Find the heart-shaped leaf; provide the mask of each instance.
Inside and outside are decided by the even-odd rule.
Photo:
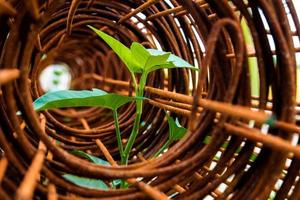
[[[183,138],[187,131],[187,129],[181,126],[178,120],[178,118],[176,118],[176,121],[171,117],[167,115],[168,122],[169,126],[169,140],[172,141],[181,140],[179,139]]]
[[[140,43],[134,42],[133,42],[130,48],[131,51],[134,57],[140,64],[143,68],[144,72],[148,73],[155,70],[152,69],[152,68],[157,66],[169,64],[167,61],[170,55],[170,53],[166,52],[161,54],[155,55],[151,55],[149,51],[142,45]]]
[[[128,48],[123,44],[117,40],[116,39],[92,26],[88,25],[89,28],[91,29],[108,44],[112,49],[119,57],[127,67],[129,71],[130,71],[133,73],[142,73],[142,66],[140,65],[139,64],[133,56],[132,53],[129,48]]]
[[[154,157],[156,157],[160,155],[165,149],[167,149],[172,142],[179,140],[182,138],[183,138],[187,131],[187,129],[181,126],[178,120],[178,118],[176,118],[176,121],[166,113],[167,118],[169,127],[169,137],[167,141],[154,155]]]
[[[103,165],[110,166],[110,163],[102,159],[86,153],[80,150],[73,150],[69,152],[71,153],[78,156],[85,158],[90,161],[98,165]],[[115,179],[111,181],[112,187],[115,188],[119,185],[121,184],[121,180],[119,179]]]
[[[167,64],[172,64],[167,61],[171,54],[172,53],[165,53],[165,54],[153,56],[152,54],[147,61],[146,65],[145,66],[145,71],[148,73],[152,71],[155,71],[158,66],[169,65]]]
[[[161,66],[157,66],[154,68],[150,70],[153,71],[157,69],[168,68],[187,68],[195,70],[197,70],[199,69],[195,67],[190,64],[181,58],[171,53],[167,60],[167,63],[163,64],[159,65]],[[167,53],[166,52],[154,49],[147,49],[148,52],[153,56],[163,55]]]
[[[92,189],[108,190],[109,188],[102,180],[86,178],[85,177],[81,177],[70,174],[65,174],[64,173],[63,178],[76,185],[87,188]]]
[[[69,152],[71,153],[78,156],[85,158],[90,161],[94,163],[99,165],[103,165],[110,166],[110,163],[102,159],[86,153],[82,151],[78,150],[73,150]]]
[[[135,59],[138,61],[141,66],[145,66],[147,62],[147,61],[151,55],[144,46],[139,43],[135,42],[133,42],[130,48],[130,50]]]
[[[123,96],[118,94],[108,93],[104,91],[97,89],[93,89],[92,91],[88,90],[77,91],[71,90],[65,90],[49,92],[40,97],[34,101],[33,106],[36,111],[40,111],[48,109],[62,108],[77,107],[102,107],[107,108],[112,110],[116,110],[123,105],[128,103],[134,100],[134,97]]]

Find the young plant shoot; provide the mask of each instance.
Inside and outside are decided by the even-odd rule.
[[[103,107],[112,110],[115,126],[116,135],[121,159],[120,161],[121,165],[127,165],[131,151],[139,131],[141,120],[145,87],[149,73],[159,69],[182,68],[189,68],[195,70],[199,70],[184,60],[170,53],[153,49],[147,49],[139,43],[133,42],[130,48],[128,48],[123,44],[117,40],[103,32],[91,26],[89,26],[94,32],[106,42],[119,57],[126,66],[130,73],[132,78],[135,91],[135,97],[130,97],[112,93],[108,93],[98,89],[77,91],[71,90],[66,90],[50,92],[47,93],[35,100],[33,106],[36,111],[59,108],[80,107]],[[132,130],[125,148],[123,148],[121,133],[119,127],[118,114],[117,110],[122,106],[135,100],[136,108],[136,115]],[[180,125],[177,118],[175,122],[168,114],[167,117],[170,129],[168,142],[154,155],[157,156],[160,154],[173,142],[182,138],[187,130]],[[102,189],[107,189],[107,185],[99,180],[89,180],[65,173],[64,178],[76,184],[79,180],[79,184],[94,188],[95,184],[100,184]],[[74,154],[78,155],[98,164],[104,164],[98,162],[99,160],[83,152],[76,151]],[[138,83],[137,78],[138,73],[140,78]],[[114,185],[114,180],[112,185]]]
[[[159,69],[174,68],[188,68],[196,70],[198,69],[196,68],[181,58],[170,53],[153,49],[147,49],[139,43],[133,42],[130,49],[120,42],[114,38],[103,32],[91,26],[87,26],[90,28],[109,45],[112,49],[119,57],[127,67],[131,75],[133,82],[135,90],[136,97],[143,97],[148,74],[154,71]],[[142,113],[143,100],[138,98],[136,100],[136,116],[133,128],[127,143],[122,157],[121,158],[121,165],[127,165],[128,163],[129,155],[139,131],[140,122]],[[138,86],[136,75],[140,74],[139,86]]]

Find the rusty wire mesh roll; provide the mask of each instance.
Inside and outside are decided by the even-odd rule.
[[[174,199],[269,199],[300,199],[299,103],[296,99],[297,84],[296,75],[296,54],[300,49],[296,45],[300,38],[300,25],[292,0],[277,1],[253,0],[246,1],[182,0],[161,1],[157,0],[97,0],[22,0],[0,0],[0,82],[1,86],[0,133],[0,146],[2,150],[0,165],[0,199],[74,199],[78,198],[109,199],[163,199],[168,197]],[[151,74],[147,83],[146,94],[147,100],[143,108],[142,127],[130,156],[129,166],[97,166],[83,159],[70,154],[70,150],[78,149],[103,158],[111,156],[117,161],[119,157],[112,116],[104,109],[96,108],[52,110],[37,114],[32,107],[32,101],[43,94],[39,81],[40,74],[49,64],[64,63],[69,66],[72,77],[71,88],[76,90],[98,88],[127,95],[134,95],[129,72],[115,54],[86,25],[92,25],[112,35],[128,46],[135,40],[147,47],[157,48],[174,53],[201,69],[200,73],[184,69],[161,70]],[[71,173],[81,176],[96,178],[106,181],[119,178],[131,180],[132,186],[127,189],[95,190],[74,185],[61,177],[65,173]],[[154,153],[163,146],[168,137],[168,124],[163,110],[169,110],[185,127],[189,127],[188,135],[173,145],[161,157],[153,158]],[[135,104],[128,104],[120,109],[121,132],[124,143],[128,139],[135,116]],[[259,96],[253,96],[248,58],[256,59],[259,77]],[[247,46],[240,24],[242,19],[247,22],[253,43],[252,49]],[[260,129],[269,125],[266,134]],[[208,136],[212,139],[208,144],[204,141]],[[275,43],[275,49],[271,48],[271,40]],[[16,115],[17,111],[21,111],[23,115]],[[277,120],[270,121],[275,115]]]

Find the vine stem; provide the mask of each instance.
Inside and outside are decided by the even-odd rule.
[[[135,90],[136,93],[138,90],[138,86],[134,73],[130,72],[132,79]]]
[[[124,153],[123,150],[122,140],[121,135],[119,124],[118,115],[117,110],[113,110],[113,114],[115,127],[117,139],[119,152],[120,152],[120,157],[122,158]]]
[[[129,155],[134,143],[139,131],[140,122],[142,113],[143,100],[139,99],[137,99],[136,102],[136,117],[135,119],[133,128],[131,133],[124,151],[123,156],[121,159],[121,164],[123,165],[127,165],[128,163],[128,161]]]
[[[121,158],[121,164],[123,165],[127,165],[131,150],[133,146],[139,131],[140,124],[142,112],[143,104],[143,100],[139,98],[137,98],[136,101],[136,117],[135,119],[133,128],[127,143],[122,157]],[[137,87],[135,88],[136,96],[139,97],[143,97],[145,87],[148,73],[143,73],[141,77],[139,87]],[[135,80],[135,77],[132,79]]]

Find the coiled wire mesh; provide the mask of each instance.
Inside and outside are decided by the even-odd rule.
[[[299,19],[291,0],[244,0],[219,1],[211,0],[126,0],[39,0],[0,0],[0,82],[1,86],[0,113],[0,146],[2,150],[0,165],[0,199],[7,199],[146,199],[300,199],[299,171],[300,167],[299,124],[299,104],[296,100],[297,83],[296,78],[296,54],[300,49],[296,46],[300,36]],[[112,35],[128,46],[134,41],[141,42],[144,46],[172,52],[201,69],[200,73],[184,69],[159,70],[151,74],[147,82],[146,97],[142,119],[142,127],[134,146],[128,166],[118,166],[115,160],[119,160],[117,144],[112,117],[107,110],[98,108],[53,110],[37,113],[32,109],[32,101],[44,93],[38,80],[42,70],[54,63],[64,63],[69,66],[72,77],[72,90],[98,88],[127,95],[133,95],[129,73],[115,54],[86,25],[92,25]],[[64,172],[97,179],[107,181],[120,178],[126,180],[133,185],[126,189],[95,190],[74,185],[61,177]],[[172,116],[177,117],[182,125],[189,128],[187,136],[173,145],[160,157],[153,158],[154,153],[163,146],[168,137],[168,124],[163,110],[169,110]],[[129,136],[135,116],[135,105],[130,103],[119,110],[122,135],[124,143]],[[75,149],[81,150],[110,161],[113,166],[98,166],[68,152]],[[241,25],[243,19],[250,31],[250,44],[244,34]],[[252,84],[253,68],[257,68],[258,86]],[[23,115],[16,115],[17,111],[21,111]],[[253,95],[255,88],[259,93]]]

